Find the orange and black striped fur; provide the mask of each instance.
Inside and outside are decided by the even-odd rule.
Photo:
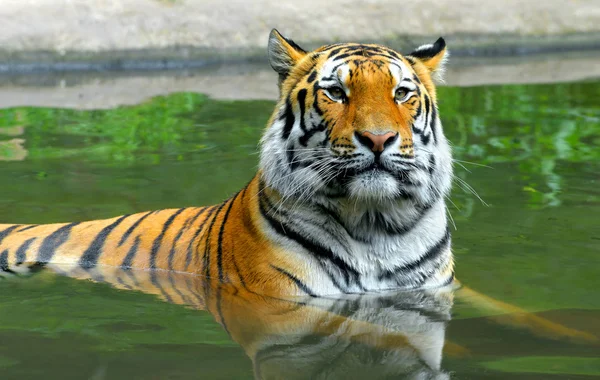
[[[34,263],[63,263],[90,269],[99,265],[170,270],[195,273],[220,283],[237,283],[263,294],[317,295],[401,288],[430,288],[450,284],[453,279],[453,266],[444,200],[450,188],[451,154],[437,115],[436,93],[432,78],[441,69],[446,53],[444,39],[420,48],[406,56],[379,45],[341,44],[325,46],[308,53],[274,30],[269,39],[269,59],[280,78],[280,98],[262,140],[259,172],[243,190],[222,204],[208,207],[165,210],[122,216],[106,220],[45,225],[0,225],[0,269],[14,273]]]
[[[89,269],[99,265],[170,270],[195,273],[220,283],[238,283],[260,294],[324,295],[404,288],[433,288],[448,285],[454,280],[453,264],[444,198],[449,193],[452,174],[452,157],[437,112],[437,98],[433,78],[440,74],[446,55],[445,41],[440,39],[405,56],[380,45],[346,44],[329,45],[308,53],[273,29],[269,41],[270,64],[279,75],[280,98],[261,141],[259,172],[244,189],[220,205],[201,208],[186,208],[127,215],[107,220],[46,225],[0,225],[0,269],[17,272],[32,263],[64,263]]]

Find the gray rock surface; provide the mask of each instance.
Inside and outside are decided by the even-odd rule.
[[[565,41],[587,46],[600,44],[600,0],[421,0],[412,2],[393,0],[278,0],[11,0],[1,0],[0,11],[0,62],[50,62],[65,61],[92,62],[112,57],[135,60],[150,58],[157,60],[170,58],[200,60],[218,57],[231,59],[263,56],[269,30],[273,27],[300,43],[310,47],[336,41],[359,41],[386,42],[396,48],[403,48],[442,35],[448,37],[450,47],[467,54],[470,47],[488,49],[504,45],[504,54],[519,52],[518,47],[558,46]]]

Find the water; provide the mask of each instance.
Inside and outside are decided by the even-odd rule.
[[[600,265],[600,107],[600,81],[549,85],[440,88],[440,115],[458,161],[455,174],[476,190],[483,202],[457,180],[449,207],[457,228],[452,232],[458,278],[470,288],[516,308],[505,314],[492,304],[473,304],[474,297],[463,289],[452,299],[443,294],[395,293],[334,301],[275,300],[234,293],[230,288],[207,294],[201,280],[182,275],[160,273],[159,282],[169,292],[172,303],[162,301],[145,273],[103,272],[104,282],[81,281],[45,271],[23,278],[0,281],[0,369],[2,379],[84,379],[303,378],[444,378],[445,374],[457,379],[580,379],[600,377],[600,344],[587,338],[600,335],[599,269]],[[275,103],[264,101],[216,102],[198,94],[177,94],[151,100],[138,106],[101,111],[19,108],[0,110],[0,222],[37,223],[94,219],[153,209],[217,203],[238,191],[254,174],[257,162],[256,143]],[[132,288],[152,293],[129,291],[119,284],[118,278]],[[567,337],[575,329],[583,335]]]

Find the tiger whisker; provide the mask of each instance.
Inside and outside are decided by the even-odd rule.
[[[479,200],[480,202],[486,206],[489,206],[479,195],[472,186],[462,179],[460,177],[454,176],[453,179],[454,179],[458,182],[460,187],[467,192],[469,192],[476,196]]]
[[[487,168],[494,169],[493,167],[483,164],[476,163],[468,161],[453,159],[454,162],[461,163],[470,164],[475,166],[479,166]]]
[[[456,163],[469,173],[472,173],[470,170],[465,167],[462,163],[458,162],[456,162]]]

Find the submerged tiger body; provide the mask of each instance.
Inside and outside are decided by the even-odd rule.
[[[444,198],[449,193],[452,174],[452,157],[437,112],[437,98],[433,79],[441,69],[447,52],[442,38],[405,56],[379,45],[345,44],[328,45],[311,52],[307,52],[273,30],[269,42],[269,60],[279,75],[280,98],[262,139],[259,171],[246,187],[230,199],[218,205],[201,208],[192,207],[126,215],[106,220],[50,225],[0,225],[0,271],[16,273],[32,264],[61,263],[89,270],[100,265],[142,269],[160,269],[194,273],[209,278],[212,283],[234,283],[260,294],[318,295],[375,291],[389,289],[432,288],[450,284],[454,277],[453,264]]]

